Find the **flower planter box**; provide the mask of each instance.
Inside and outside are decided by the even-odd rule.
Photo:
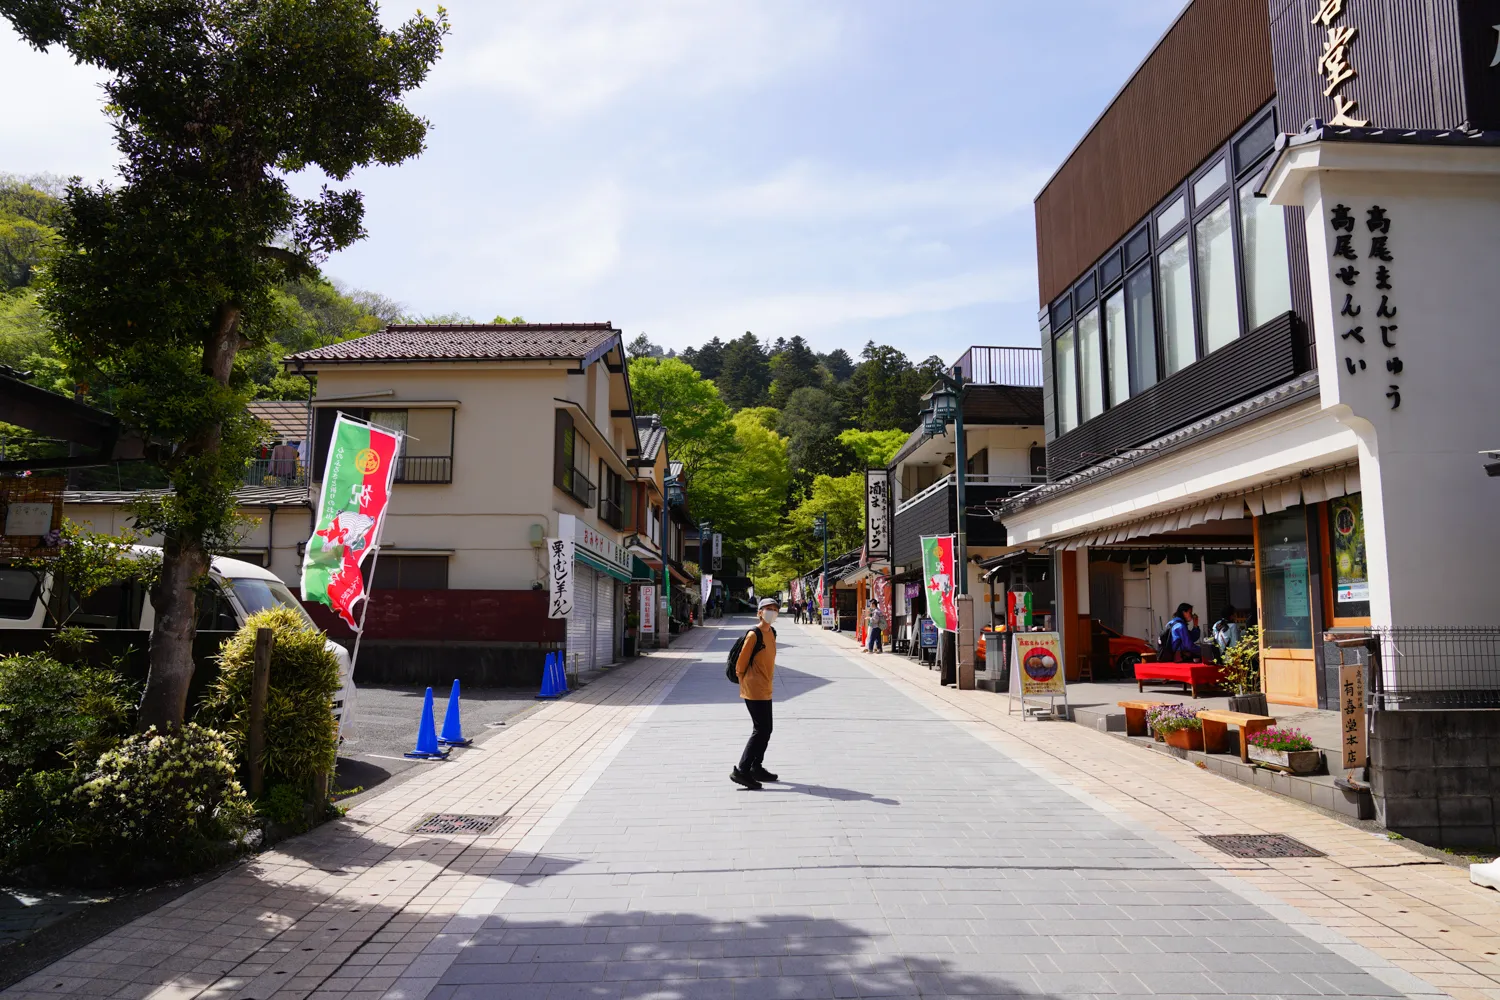
[[[1289,751],[1271,750],[1251,745],[1247,747],[1250,760],[1281,768],[1295,774],[1310,774],[1319,770],[1323,755],[1321,750]]]
[[[1203,734],[1201,729],[1195,728],[1184,728],[1165,734],[1165,742],[1170,746],[1185,750],[1199,751],[1203,750]]]

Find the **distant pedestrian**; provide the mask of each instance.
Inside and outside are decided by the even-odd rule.
[[[867,636],[866,651],[873,653],[883,653],[883,640],[882,631],[885,625],[884,614],[877,601],[871,600],[868,605],[866,621],[867,629]]]
[[[747,632],[736,667],[740,682],[740,694],[752,719],[752,732],[738,765],[731,773],[731,780],[747,789],[759,790],[764,782],[777,782],[779,777],[765,769],[763,762],[773,728],[772,700],[776,647],[776,633],[773,626],[778,614],[778,604],[774,599],[766,598],[759,602],[759,621],[756,627]]]

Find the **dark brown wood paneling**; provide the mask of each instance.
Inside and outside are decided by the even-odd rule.
[[[1041,304],[1050,303],[1235,131],[1275,95],[1266,0],[1197,0],[1187,8],[1035,200]]]
[[[1351,116],[1382,128],[1442,129],[1455,127],[1465,119],[1465,113],[1457,0],[1347,0],[1334,27],[1358,29],[1347,54],[1356,74],[1335,93],[1359,102]],[[1332,119],[1333,101],[1323,93],[1326,82],[1317,69],[1329,29],[1311,22],[1320,0],[1270,0],[1272,45],[1279,113],[1283,131],[1299,131],[1310,118]],[[1496,0],[1478,0],[1482,4],[1496,4]]]
[[[1306,335],[1296,313],[1288,312],[1051,442],[1047,450],[1049,480],[1057,480],[1168,433],[1290,379],[1302,370]]]

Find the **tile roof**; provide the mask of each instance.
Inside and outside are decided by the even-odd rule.
[[[418,361],[568,360],[587,358],[621,334],[609,323],[578,324],[518,324],[392,325],[377,333],[287,356],[285,361],[321,364]]]
[[[259,507],[272,506],[311,506],[311,500],[306,487],[279,487],[243,486],[236,493],[236,501],[243,506]],[[62,493],[64,504],[86,504],[119,505],[132,504],[146,496],[166,496],[171,494],[171,490],[69,490]]]
[[[249,407],[251,414],[269,425],[278,441],[301,441],[307,437],[309,405],[306,401],[280,401],[265,400],[250,402]]]
[[[639,458],[645,463],[654,463],[666,439],[666,430],[661,424],[659,416],[655,414],[637,415],[634,419],[639,441]]]

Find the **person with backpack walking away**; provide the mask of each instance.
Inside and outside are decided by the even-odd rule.
[[[772,700],[776,645],[776,633],[773,625],[780,609],[775,599],[765,598],[759,602],[759,623],[734,643],[727,665],[732,680],[738,679],[740,694],[752,719],[752,732],[738,765],[731,771],[731,780],[750,790],[759,790],[764,782],[777,782],[779,777],[765,769],[763,762],[772,731]]]
[[[1198,644],[1201,634],[1197,616],[1191,604],[1181,603],[1158,639],[1158,660],[1162,662],[1196,662],[1200,659]]]
[[[884,615],[877,601],[871,599],[868,603],[866,622],[867,630],[866,652],[873,653],[883,653],[883,637],[882,633],[885,623]]]

